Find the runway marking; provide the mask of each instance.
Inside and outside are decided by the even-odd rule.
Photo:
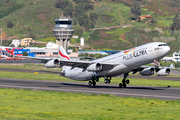
[[[84,91],[80,90],[75,90],[61,89],[47,88],[43,87],[39,88],[41,87],[34,87],[22,86],[18,86],[4,85],[0,85],[0,87],[16,88],[31,89],[47,90],[58,91],[73,92],[90,93],[103,94],[109,94],[120,95],[133,96],[144,97],[148,97],[163,98],[176,99],[180,99],[180,97],[172,96],[166,96],[152,95],[138,94],[121,93],[112,92],[108,92],[94,91],[90,91],[82,90]]]

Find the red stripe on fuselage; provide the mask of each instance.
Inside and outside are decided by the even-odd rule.
[[[68,56],[64,55],[63,55],[59,50],[59,54],[63,57],[68,59],[69,61],[70,59]]]
[[[131,49],[127,51],[124,51],[125,54],[129,53],[131,51],[136,49],[134,48]]]

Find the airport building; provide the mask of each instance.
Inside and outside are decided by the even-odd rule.
[[[68,51],[68,47],[69,41],[71,38],[74,31],[74,30],[71,25],[72,21],[73,20],[69,18],[71,17],[60,16],[60,19],[55,19],[55,23],[56,25],[54,27],[53,31],[55,36],[58,41],[58,46],[63,46],[66,52]]]
[[[16,39],[12,40],[12,43],[10,44],[11,45],[9,46],[14,45],[14,47],[18,47],[21,43],[21,41]]]
[[[57,44],[53,42],[48,42],[48,44],[46,44],[46,48],[49,49],[57,49],[58,48],[58,44]]]
[[[178,62],[180,62],[180,50],[178,53],[176,52],[173,53],[173,61]]]
[[[35,42],[36,41],[31,38],[23,38],[25,39],[21,39],[21,46],[26,46],[24,47],[30,46],[30,44]]]
[[[164,61],[169,62],[169,61],[180,62],[180,51],[178,52],[174,52],[172,57],[165,57],[160,60]]]

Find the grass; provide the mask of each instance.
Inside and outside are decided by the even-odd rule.
[[[29,64],[18,64],[20,65],[16,64],[2,64],[1,63],[0,68],[10,68],[23,69],[32,69],[45,68],[44,65],[45,64],[31,64],[27,63]]]
[[[56,42],[56,37],[46,37],[48,38],[42,38],[36,40],[38,41],[45,42],[49,43],[47,42],[53,41],[51,42]]]
[[[157,20],[157,26],[160,27],[169,27],[173,24],[173,20]]]
[[[116,26],[122,24],[129,24],[130,22],[129,17],[131,13],[130,12],[130,7],[127,6],[120,3],[117,3],[115,4],[103,1],[104,2],[100,2],[97,6],[96,4],[94,12],[95,11],[97,13],[99,17],[97,23],[95,27],[97,28],[99,27],[112,26]],[[121,15],[120,17],[119,13],[120,11]]]
[[[26,4],[25,7],[23,7],[14,11],[7,16],[0,19],[0,27],[1,25],[3,29],[5,33],[6,33],[10,36],[18,36],[21,38],[27,37],[31,34],[35,35],[36,38],[40,38],[45,37],[54,36],[52,29],[55,25],[54,20],[56,18],[58,18],[61,13],[61,12],[57,7],[56,9],[54,5],[56,2],[56,0],[52,0],[51,2],[45,2],[41,0],[35,1],[34,2],[30,1],[26,1],[22,0],[24,1],[21,3]],[[13,22],[14,26],[13,28],[8,28],[6,27],[7,23],[9,20]],[[21,0],[20,0],[16,2],[18,2],[23,1]]]
[[[93,33],[93,31],[86,31],[88,32],[84,32],[81,37],[85,38],[84,39],[84,42],[87,42],[91,33]]]
[[[32,70],[36,69],[45,70],[50,70],[59,71],[62,69],[56,68],[47,68],[43,65],[45,64],[32,64],[26,63],[28,64],[2,64],[1,63],[0,68],[7,68],[22,69],[27,69]]]
[[[108,31],[105,33],[113,35],[114,38],[112,39],[117,39],[122,41],[123,42],[127,42],[126,38],[125,40],[120,37],[120,36],[124,35],[131,30],[131,27],[124,27],[126,28],[121,28],[110,31]]]
[[[54,119],[52,120],[61,119],[71,119],[76,120],[87,119],[94,119],[101,120],[106,119],[110,120],[119,119],[152,119],[156,120],[163,119],[178,119],[180,116],[179,112],[180,110],[180,100],[175,101],[154,99],[141,98],[121,97],[114,96],[110,95],[99,95],[91,94],[93,95],[78,93],[70,93],[50,91],[42,91],[20,90],[14,89],[0,88],[0,119],[15,119],[22,120],[26,119],[31,120],[35,119],[37,120],[41,120]]]
[[[4,10],[1,10],[0,13],[2,12],[4,14],[0,14],[0,19],[6,16],[7,16],[14,11],[15,11],[22,8],[24,5],[14,5],[14,7],[8,7]]]
[[[46,47],[46,45],[44,44],[36,44],[36,43],[32,46],[30,47],[38,47],[43,48],[41,47]]]
[[[71,81],[76,82],[83,82],[81,81],[77,81],[73,80],[60,76],[59,76],[55,74],[40,74],[28,73],[14,72],[2,71],[0,72],[0,76],[1,78],[5,78],[22,79],[36,80],[40,80],[57,81],[68,81],[73,82]],[[165,87],[169,86],[174,87],[180,87],[180,82],[178,81],[171,81],[155,80],[144,79],[136,78],[131,78],[130,81],[130,85],[134,85],[147,86],[160,86]],[[115,84],[119,84],[122,80],[122,78],[112,78],[112,82],[110,83]],[[104,83],[104,79],[102,77],[99,82],[102,83]],[[87,82],[86,80],[85,82]]]

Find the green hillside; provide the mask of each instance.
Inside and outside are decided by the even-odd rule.
[[[52,30],[55,25],[54,20],[63,14],[66,15],[70,15],[73,20],[72,24],[75,30],[74,35],[85,37],[85,44],[89,46],[89,48],[102,49],[125,49],[146,43],[154,41],[162,41],[167,43],[171,48],[171,53],[175,51],[179,51],[180,42],[179,30],[172,31],[171,27],[173,23],[173,19],[175,15],[180,14],[180,1],[176,0],[166,1],[168,0],[50,0],[52,1],[44,0],[0,0],[0,28],[3,28],[6,37],[16,38],[33,37],[37,40],[47,42],[51,40],[55,40]],[[134,17],[131,12],[131,8],[133,8],[135,3],[139,4],[141,8],[141,15],[146,15],[151,14],[155,22],[154,23],[136,22],[132,24],[133,17]],[[125,25],[131,25],[133,26],[128,27],[105,29],[95,29],[100,28],[116,26]],[[72,39],[71,42],[74,43],[79,42],[79,39]],[[12,23],[14,25],[8,28],[8,23]]]

